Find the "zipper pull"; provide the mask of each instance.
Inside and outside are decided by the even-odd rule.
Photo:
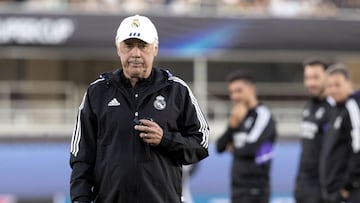
[[[140,125],[140,121],[138,116],[138,112],[135,112],[134,116],[135,116],[133,121],[138,125]]]

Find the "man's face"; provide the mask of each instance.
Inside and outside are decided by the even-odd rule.
[[[245,105],[249,102],[249,98],[251,98],[255,96],[255,87],[251,84],[245,81],[241,80],[236,80],[230,83],[229,83],[228,87],[229,91],[230,99],[234,105],[240,103],[244,103]]]
[[[346,100],[351,93],[352,89],[352,86],[351,81],[347,80],[343,74],[339,73],[333,73],[335,74],[331,74],[327,75],[326,84],[326,90],[327,94],[331,97],[337,102],[342,102]]]
[[[312,97],[317,97],[321,96],[324,92],[325,88],[325,80],[326,76],[324,68],[320,65],[308,65],[310,66],[305,66],[304,71],[304,85],[309,95],[314,96]]]
[[[150,44],[138,39],[132,38],[120,42],[120,44],[117,48],[117,53],[120,58],[124,72],[125,76],[129,78],[146,78],[150,76],[153,64],[154,59],[158,52],[158,47],[154,44],[156,43]]]

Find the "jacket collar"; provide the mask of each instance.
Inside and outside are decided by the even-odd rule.
[[[173,76],[172,75],[169,71],[161,68],[158,68],[154,67],[149,78],[141,80],[140,83],[147,85],[151,85],[155,83],[157,85],[164,85],[168,84],[169,78]],[[107,84],[108,85],[115,83],[115,86],[120,86],[131,87],[131,84],[129,79],[125,77],[124,72],[123,74],[123,69],[117,69],[117,70],[113,72],[109,72],[101,74],[101,77],[108,81]]]
[[[129,88],[132,87],[129,77],[128,79],[124,74],[123,69],[118,69],[120,70],[115,71],[116,78],[118,78],[120,83],[124,85]],[[147,86],[151,84],[154,80],[155,76],[154,75],[156,74],[153,68],[150,75],[148,78],[142,78],[138,81],[136,85],[143,85]]]

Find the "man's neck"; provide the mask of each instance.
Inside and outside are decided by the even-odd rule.
[[[326,96],[325,92],[323,92],[316,97],[316,98],[320,100],[321,100],[325,99],[327,95]]]
[[[130,82],[133,88],[134,87],[135,87],[136,84],[139,80],[139,78],[137,78],[131,77],[133,78],[129,78]]]
[[[259,100],[258,102],[257,98],[253,98],[249,100],[248,105],[247,105],[249,109],[254,109],[257,105],[258,107]]]

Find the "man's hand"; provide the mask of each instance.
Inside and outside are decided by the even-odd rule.
[[[242,122],[246,115],[248,111],[247,107],[244,104],[240,103],[239,103],[234,106],[233,107],[230,114],[229,123],[229,127],[231,128],[235,128]]]
[[[233,153],[234,152],[234,148],[233,143],[229,143],[226,145],[226,149],[229,153]]]
[[[342,189],[341,188],[340,193],[343,199],[348,199],[350,195],[349,191],[345,190],[346,189]]]
[[[140,119],[141,125],[135,125],[134,129],[141,132],[139,135],[143,140],[146,143],[150,144],[151,146],[155,146],[159,145],[163,136],[163,130],[156,122],[145,119]]]

